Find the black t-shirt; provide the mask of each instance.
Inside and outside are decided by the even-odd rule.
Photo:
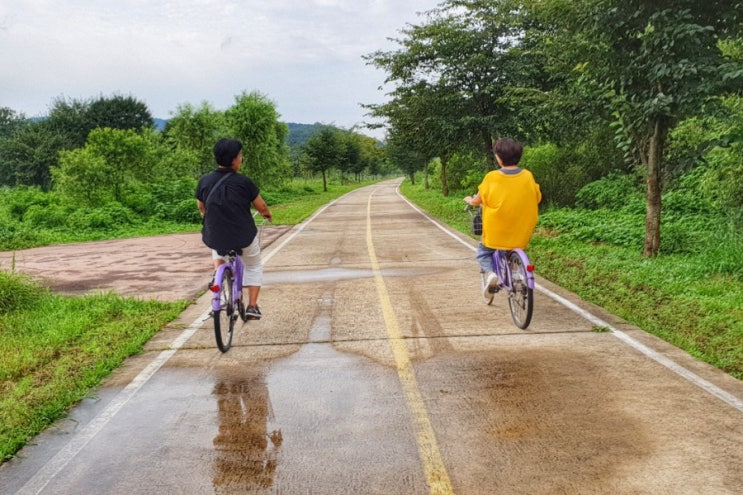
[[[251,214],[251,204],[259,194],[259,190],[252,180],[243,175],[235,173],[232,169],[220,168],[203,176],[199,181],[196,192],[196,198],[203,202],[206,207],[202,231],[202,241],[209,247],[218,251],[243,248],[251,244],[257,234],[257,229]],[[211,191],[217,183],[225,174],[229,175],[210,196]]]

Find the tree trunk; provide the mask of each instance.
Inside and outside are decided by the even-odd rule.
[[[428,172],[429,170],[428,161],[426,161],[424,165],[424,190],[429,190],[430,186],[429,181],[429,176]]]
[[[643,253],[644,257],[651,257],[657,255],[660,249],[661,194],[661,176],[663,151],[668,130],[660,118],[655,123],[648,149],[647,166],[647,205],[644,248]]]
[[[324,170],[322,171],[323,185],[323,191],[326,192],[327,192],[326,172],[325,170]]]
[[[409,175],[410,179],[412,185],[415,185],[415,172],[413,171],[411,171]]]
[[[441,167],[441,174],[442,192],[444,197],[449,197],[449,191],[446,171],[448,158],[445,156],[440,157]]]
[[[489,132],[484,132],[483,135],[484,149],[486,156],[488,168],[491,171],[497,169],[493,148],[493,141],[491,136]]]

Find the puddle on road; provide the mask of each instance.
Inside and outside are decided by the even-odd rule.
[[[338,352],[330,342],[333,298],[332,288],[320,296],[307,341],[296,353],[265,366],[249,368],[237,363],[228,370],[214,387],[213,394],[217,399],[219,432],[214,441],[213,485],[217,493],[237,493],[260,492],[272,487],[288,491],[304,489],[309,482],[317,493],[337,491],[339,479],[348,493],[362,493],[369,483],[390,483],[390,492],[401,489],[405,493],[414,493],[426,482],[410,472],[419,472],[417,447],[410,432],[409,414],[399,396],[399,383],[393,370],[379,366],[361,357]],[[348,465],[363,466],[363,471],[348,472]]]

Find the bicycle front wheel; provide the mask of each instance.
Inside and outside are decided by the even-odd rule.
[[[510,252],[507,260],[510,272],[512,290],[509,291],[508,300],[509,306],[513,321],[518,328],[525,329],[529,326],[533,312],[533,289],[529,288],[527,281],[527,269],[521,257],[515,252]]]
[[[237,318],[237,314],[234,307],[232,294],[233,290],[233,276],[232,271],[228,268],[224,269],[220,292],[220,310],[214,312],[213,316],[214,320],[215,339],[219,350],[224,353],[231,347],[235,322]]]

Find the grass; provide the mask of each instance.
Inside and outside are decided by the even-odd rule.
[[[582,298],[600,306],[648,332],[653,334],[739,379],[743,379],[743,285],[739,261],[742,249],[739,236],[711,236],[714,240],[707,246],[701,245],[693,252],[665,255],[644,259],[640,249],[619,246],[606,242],[582,241],[551,226],[547,229],[541,220],[527,251],[539,275],[575,293]],[[462,212],[462,197],[443,198],[440,191],[426,190],[407,181],[401,187],[403,194],[420,207],[459,231],[469,234],[469,216]],[[612,223],[597,215],[594,221],[598,230],[611,228]],[[590,227],[591,214],[576,223]],[[705,238],[705,232],[688,232],[691,237]],[[579,213],[572,212],[569,216],[576,217]]]
[[[0,316],[0,434],[0,459],[7,460],[32,437],[66,415],[70,406],[83,398],[129,356],[138,353],[150,338],[184,309],[187,303],[166,303],[123,298],[111,293],[107,294],[74,298],[55,295],[25,277],[0,272],[0,284],[9,284],[21,291],[24,295],[9,302]]]

